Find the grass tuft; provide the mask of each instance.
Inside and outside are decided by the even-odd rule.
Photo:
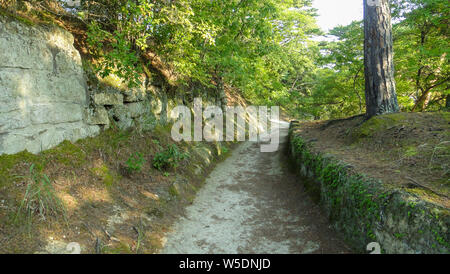
[[[49,178],[44,174],[34,169],[34,163],[30,168],[30,174],[28,178],[29,182],[23,199],[16,213],[15,221],[18,222],[24,220],[30,235],[33,221],[33,217],[37,216],[44,220],[50,217],[54,217],[57,218],[61,216],[66,220],[66,211],[64,205],[60,199],[56,196],[55,191]]]

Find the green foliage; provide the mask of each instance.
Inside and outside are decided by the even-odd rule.
[[[321,34],[315,23],[315,12],[311,7],[311,1],[251,0],[210,1],[206,0],[153,1],[149,0],[96,0],[89,8],[89,13],[97,15],[85,18],[89,23],[88,41],[94,55],[101,57],[96,70],[103,78],[113,73],[126,81],[131,86],[141,84],[139,76],[146,56],[160,56],[173,80],[184,86],[215,86],[220,90],[226,84],[237,87],[253,104],[280,105],[295,115],[313,119],[341,118],[365,112],[363,48],[363,22],[353,22],[347,26],[338,26],[328,33],[334,40],[320,43],[310,40],[312,36]],[[447,0],[393,0],[392,5],[393,27],[397,94],[402,110],[432,110],[443,109],[448,95],[449,66],[448,57],[448,26],[449,9]],[[87,7],[82,6],[79,11],[87,13]]]
[[[227,154],[229,152],[229,148],[225,147],[227,146],[223,146],[222,145],[221,150],[223,154]]]
[[[88,41],[94,54],[103,58],[97,69],[101,76],[105,77],[112,73],[117,74],[120,78],[128,80],[129,86],[140,85],[139,75],[142,71],[140,58],[149,51],[156,53],[163,57],[168,64],[172,65],[178,75],[196,78],[194,74],[198,69],[199,52],[195,47],[195,39],[204,38],[205,43],[211,43],[213,29],[209,26],[207,27],[201,22],[193,24],[194,12],[192,8],[193,3],[186,1],[170,1],[169,3],[162,1],[136,0],[138,1],[125,0],[121,1],[96,1],[99,6],[106,5],[110,8],[103,10],[99,9],[94,12],[101,14],[107,13],[105,21],[91,18],[88,33]],[[83,12],[87,7],[80,8]],[[203,1],[190,1],[194,3]],[[201,77],[200,72],[197,76]]]
[[[394,43],[395,57],[394,59],[397,75],[396,79],[398,92],[401,96],[401,101],[405,109],[422,111],[426,109],[431,110],[442,109],[445,105],[445,101],[446,97],[449,93],[448,88],[448,83],[450,76],[448,57],[449,48],[448,39],[449,32],[448,27],[448,21],[450,14],[450,9],[447,0],[394,0],[392,6],[393,16],[394,20],[402,20],[394,25]]]
[[[161,171],[170,168],[175,168],[178,166],[179,162],[189,157],[189,154],[184,152],[180,152],[178,148],[175,144],[171,144],[169,147],[160,152],[159,152],[154,156],[153,161],[153,167]]]
[[[146,161],[145,160],[142,154],[142,153],[137,152],[129,158],[126,162],[127,167],[129,171],[133,171],[138,172],[142,170],[142,168]]]
[[[362,22],[354,22],[347,26],[339,26],[330,31],[330,34],[337,38],[336,42],[321,43],[320,48],[322,55],[317,59],[317,63],[320,67],[312,78],[313,84],[311,95],[304,103],[303,111],[310,113],[316,118],[339,118],[359,114],[365,112],[364,83],[363,44],[363,35]]]
[[[84,5],[77,11],[96,15],[84,19],[89,21],[88,42],[94,55],[102,57],[97,69],[101,76],[105,77],[113,73],[128,81],[130,85],[140,84],[138,74],[142,72],[139,63],[143,56],[157,54],[163,60],[180,84],[200,83],[204,86],[211,86],[211,79],[218,88],[222,83],[227,83],[242,90],[248,98],[256,102],[277,104],[289,102],[289,94],[301,88],[301,80],[313,66],[310,56],[312,54],[308,47],[308,36],[319,32],[313,18],[314,10],[311,9],[311,1],[252,0],[244,1],[239,0],[221,1],[199,0],[158,1],[144,0],[118,0],[114,1],[96,0],[88,7]]]
[[[98,23],[94,21],[89,25],[88,36],[88,43],[95,46],[93,48],[95,54],[102,57],[101,62],[97,64],[95,72],[104,78],[114,74],[123,79],[129,79],[128,86],[131,87],[141,84],[139,77],[139,73],[143,71],[140,65],[139,67],[139,58],[128,39],[125,33],[121,32],[110,33],[101,29]],[[112,48],[109,51],[101,50],[108,47],[106,45]]]
[[[393,22],[395,76],[398,100],[402,110],[407,111],[415,110],[419,111],[444,109],[448,93],[448,82],[450,78],[448,56],[449,48],[448,41],[448,28],[449,8],[447,0],[393,0],[391,4]],[[308,81],[312,81],[310,92],[299,98],[296,110],[308,118],[323,119],[347,117],[365,112],[363,48],[363,23],[355,21],[346,26],[339,26],[333,29],[329,33],[336,41],[323,42],[319,45],[320,53],[315,59],[317,70],[310,77]]]

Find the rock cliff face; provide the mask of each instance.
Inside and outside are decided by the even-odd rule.
[[[56,26],[30,25],[0,15],[0,154],[12,154],[26,150],[33,153],[37,153],[55,146],[65,140],[75,141],[80,139],[97,135],[103,129],[107,129],[113,124],[121,129],[135,127],[145,130],[151,130],[158,124],[164,124],[175,119],[169,115],[172,108],[185,102],[181,93],[172,98],[168,97],[163,83],[159,80],[144,79],[142,86],[131,89],[123,89],[109,85],[88,84],[93,77],[99,81],[97,76],[83,70],[80,54],[73,45],[74,39],[70,33]],[[202,96],[204,104],[224,106],[226,102],[223,89],[217,94]]]
[[[80,55],[73,45],[73,36],[68,32],[56,27],[44,26],[31,26],[0,16],[0,154],[11,154],[26,150],[36,153],[54,146],[65,140],[75,141],[81,138],[96,135],[101,128],[96,125],[89,125],[86,121],[86,111],[89,101]]]

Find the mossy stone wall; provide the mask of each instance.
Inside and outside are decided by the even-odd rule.
[[[290,124],[289,141],[289,153],[296,170],[304,179],[307,188],[313,193],[324,209],[334,227],[339,231],[343,233],[347,241],[359,252],[367,252],[366,247],[370,242],[379,242],[383,253],[450,253],[450,233],[448,229],[450,225],[450,214],[449,210],[422,200],[419,197],[399,189],[392,188],[379,181],[354,171],[351,166],[339,160],[332,155],[313,152],[306,141],[300,136],[301,123],[294,121]]]

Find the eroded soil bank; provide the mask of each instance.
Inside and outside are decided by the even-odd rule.
[[[288,128],[288,123],[282,123],[281,138],[281,144],[278,151],[273,153],[261,153],[259,143],[249,142],[242,143],[224,162],[217,165],[207,178],[204,186],[198,193],[192,205],[187,207],[186,214],[174,225],[172,232],[168,234],[162,253],[314,253],[347,253],[351,251],[330,227],[326,218],[321,212],[318,206],[310,198],[303,185],[295,175],[289,171],[285,150]]]

